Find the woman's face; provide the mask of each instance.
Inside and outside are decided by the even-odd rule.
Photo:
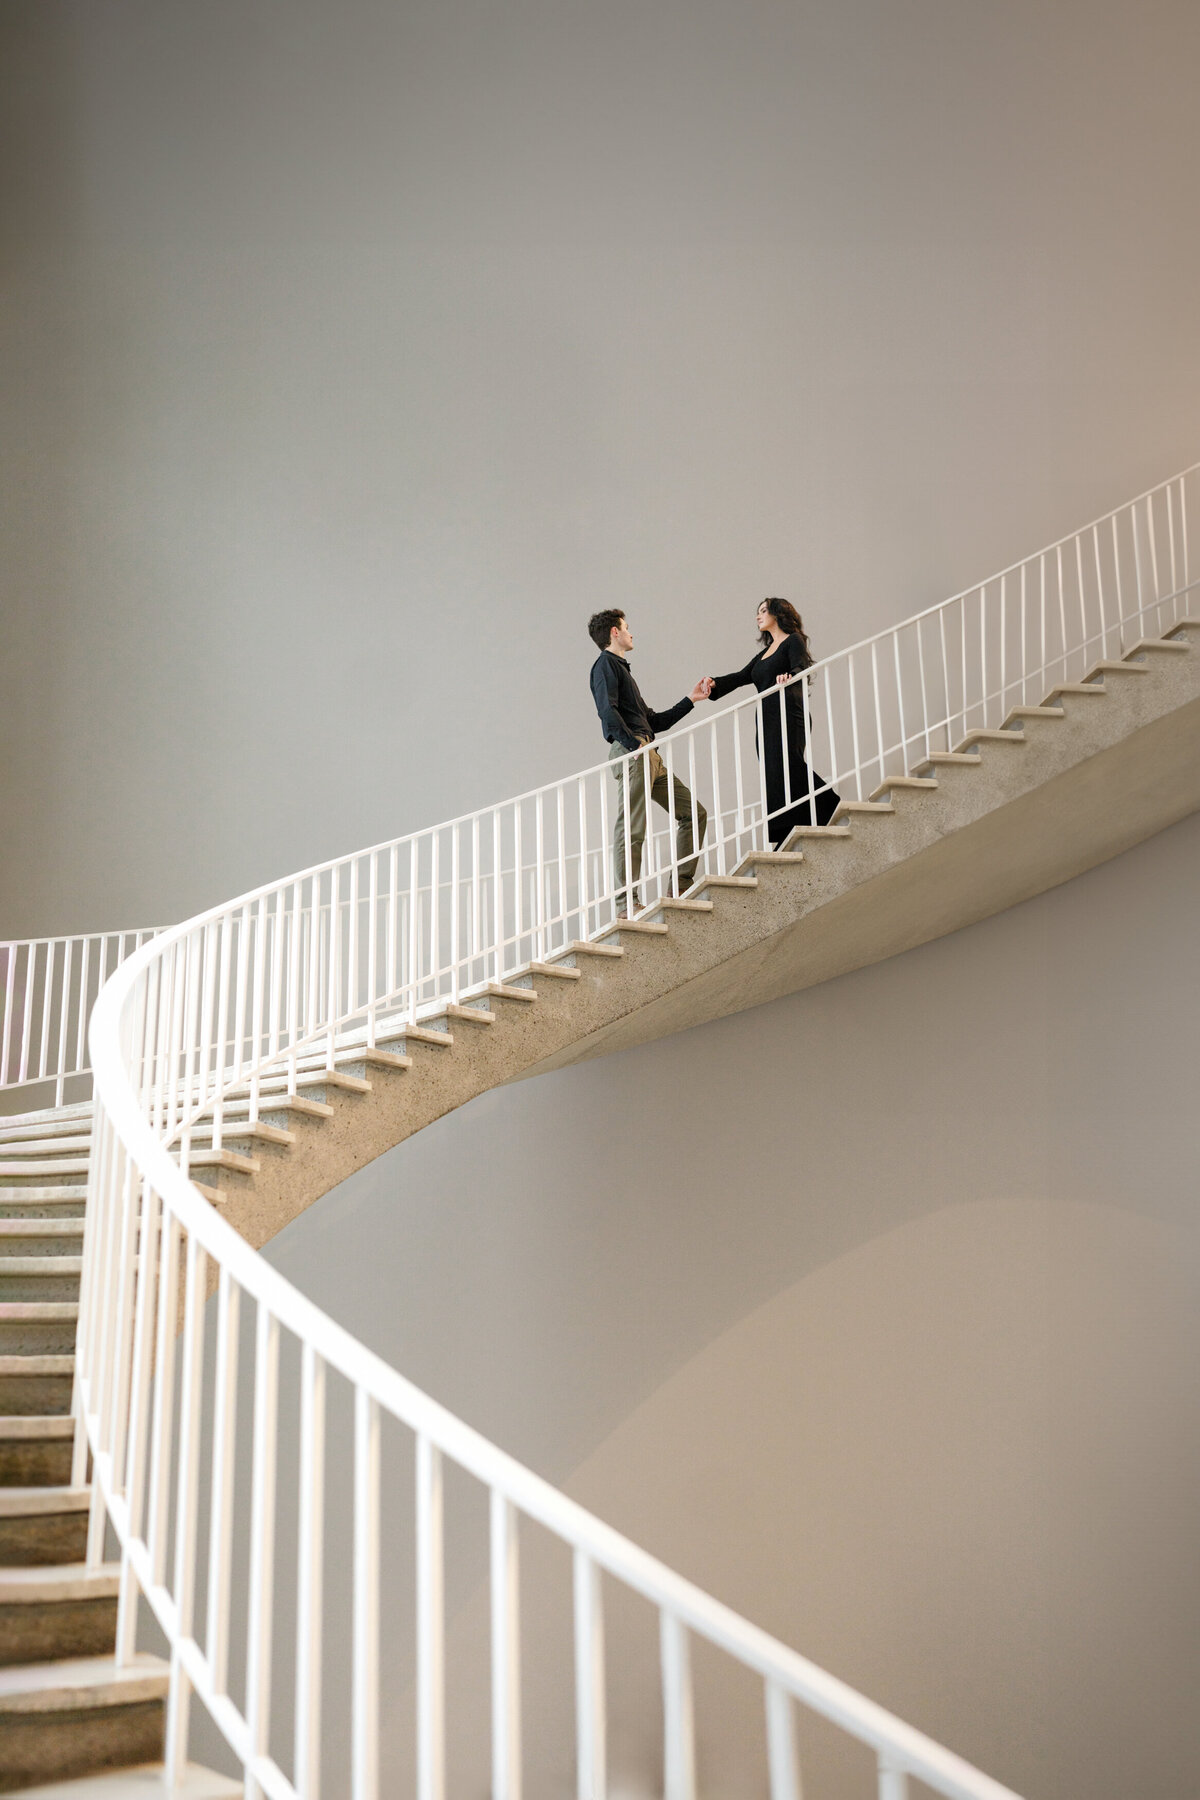
[[[771,632],[777,628],[777,621],[765,600],[759,604],[756,616],[759,630]]]

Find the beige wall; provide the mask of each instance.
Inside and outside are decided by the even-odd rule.
[[[654,0],[581,7],[556,0],[358,0],[199,6],[182,0],[9,0],[0,9],[5,150],[0,166],[4,658],[0,658],[0,935],[174,920],[290,870],[476,807],[598,759],[603,748],[586,688],[588,613],[613,601],[629,608],[646,692],[666,704],[705,670],[740,666],[762,593],[792,594],[828,652],[986,575],[1196,458],[1200,384],[1195,348],[1194,93],[1200,14],[1190,0],[972,6],[953,0]]]
[[[1193,1397],[1200,1374],[1200,1244],[1196,1222],[1195,1092],[1200,1091],[1200,962],[1193,939],[1200,874],[1200,818],[1191,819],[1084,877],[979,926],[791,999],[487,1097],[412,1139],[331,1194],[268,1248],[280,1268],[406,1374],[676,1567],[1036,1800],[1177,1800],[1200,1780],[1194,1522],[1200,1495],[1200,1440]],[[551,1792],[568,1759],[566,1561],[547,1557],[530,1534],[527,1725],[535,1792]],[[465,1793],[482,1779],[487,1614],[467,1593],[484,1545],[480,1496],[457,1493],[453,1507],[455,1765]],[[653,1646],[634,1607],[614,1645],[617,1766],[630,1793],[653,1788],[657,1729],[631,1679]],[[387,1490],[392,1694],[407,1695],[410,1469],[397,1449]],[[756,1697],[718,1692],[703,1731],[713,1792],[742,1792],[729,1767],[758,1718]],[[389,1768],[403,1775],[409,1754],[407,1701],[389,1709]],[[817,1737],[810,1752],[839,1800],[849,1773]]]

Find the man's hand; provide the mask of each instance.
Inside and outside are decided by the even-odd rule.
[[[707,676],[699,679],[689,696],[693,704],[710,697],[715,678]]]

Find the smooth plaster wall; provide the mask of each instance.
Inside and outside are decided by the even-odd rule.
[[[1195,817],[1065,886],[961,933],[779,1003],[487,1096],[408,1141],[329,1195],[268,1248],[280,1269],[406,1375],[675,1567],[1035,1800],[1177,1800],[1200,1785],[1200,1737],[1195,1718],[1200,1580],[1193,1527],[1200,1495],[1200,1293],[1195,1096],[1200,1090],[1199,817]],[[569,1777],[569,1568],[528,1533],[526,1722],[534,1793],[556,1792]],[[481,1499],[452,1492],[451,1651],[455,1792],[485,1784],[486,1645]],[[410,1772],[410,1458],[393,1444],[386,1498],[388,1692],[385,1764],[398,1786]],[[654,1789],[658,1728],[636,1679],[654,1645],[636,1606],[614,1619],[614,1771],[624,1792]],[[754,1692],[722,1690],[708,1670],[704,1754],[710,1792],[740,1794],[736,1757],[759,1723]],[[811,1732],[812,1790],[851,1800],[860,1770]],[[342,1693],[344,1614],[331,1630],[331,1708]]]
[[[602,748],[586,689],[588,613],[616,601],[636,625],[638,676],[658,704],[748,655],[755,601],[777,591],[799,600],[822,653],[963,587],[1179,468],[1200,453],[1194,88],[1200,13],[1190,0],[964,6],[957,0],[610,0],[601,8],[566,0],[238,0],[0,0],[0,353],[3,357],[0,933],[13,935],[169,921],[299,867],[485,804],[598,759]]]

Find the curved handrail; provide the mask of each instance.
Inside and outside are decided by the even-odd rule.
[[[224,1222],[188,1180],[197,1121],[209,1118],[215,1151],[230,1110],[255,1122],[265,1090],[294,1092],[306,1066],[333,1069],[339,1053],[378,1043],[606,927],[624,909],[727,865],[821,815],[835,788],[859,801],[927,758],[1004,724],[1012,709],[1178,621],[1190,591],[1187,520],[1193,469],[988,581],[798,675],[799,703],[776,689],[686,724],[655,745],[506,802],[272,883],[170,930],[135,952],[106,984],[91,1019],[96,1106],[77,1355],[77,1475],[90,1449],[96,1470],[89,1556],[99,1558],[107,1514],[123,1548],[117,1655],[132,1653],[138,1589],[146,1595],[173,1648],[167,1759],[178,1767],[186,1752],[189,1694],[198,1693],[262,1794],[313,1796],[319,1766],[325,1375],[332,1368],[355,1392],[352,1776],[356,1797],[377,1793],[380,1418],[399,1420],[416,1441],[418,1800],[442,1800],[444,1782],[442,1464],[447,1457],[489,1488],[491,1519],[493,1784],[498,1800],[518,1800],[520,1783],[516,1520],[524,1513],[573,1548],[579,1800],[606,1793],[601,1569],[659,1609],[668,1797],[691,1800],[694,1788],[688,1634],[702,1635],[763,1678],[773,1800],[797,1794],[792,1702],[815,1708],[876,1751],[884,1800],[901,1800],[908,1774],[959,1800],[1001,1800],[1007,1791],[701,1593],[484,1440],[371,1354],[282,1278]],[[289,1774],[272,1753],[270,1722],[281,1332],[299,1340],[298,1610],[293,1691],[297,1724]],[[234,1699],[229,1680],[239,1319],[243,1297],[256,1314],[245,1698]],[[661,794],[668,828],[648,832],[642,868],[631,820],[639,783]],[[216,1360],[204,1359],[205,1296],[216,1283]],[[197,1537],[207,1530],[207,1594],[198,1593]],[[207,1488],[200,1453],[201,1419],[212,1421]]]

